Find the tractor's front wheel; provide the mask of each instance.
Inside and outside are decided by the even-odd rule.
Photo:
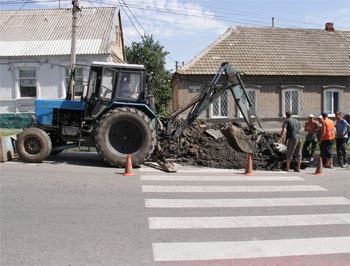
[[[153,125],[149,117],[142,112],[142,111],[126,107],[125,107],[112,110],[105,114],[97,128],[96,136],[95,138],[96,148],[101,157],[108,163],[113,166],[120,167],[124,167],[126,162],[127,155],[131,154],[132,163],[134,167],[138,166],[144,162],[153,152],[156,142],[156,133]]]
[[[39,163],[43,161],[47,157],[50,155],[52,147],[52,143],[50,138],[48,134],[44,130],[37,128],[27,128],[18,136],[16,146],[19,157],[24,161],[30,163]]]

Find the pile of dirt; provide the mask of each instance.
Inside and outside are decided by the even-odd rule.
[[[231,147],[226,138],[221,134],[220,129],[228,125],[226,124],[219,124],[196,120],[192,125],[185,129],[182,135],[178,140],[174,141],[164,138],[159,141],[164,155],[170,162],[173,161],[182,165],[200,166],[216,168],[237,169],[246,169],[248,154],[237,151]],[[282,167],[278,164],[283,160],[283,155],[276,150],[276,145],[280,135],[274,134],[264,133],[261,137],[257,144],[255,152],[252,156],[253,169],[276,169]]]

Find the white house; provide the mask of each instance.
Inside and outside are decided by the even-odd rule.
[[[64,99],[69,81],[70,71],[72,26],[72,9],[39,9],[35,10],[0,10],[0,128],[18,128],[26,125],[34,112],[34,99]],[[76,69],[75,95],[77,99],[81,94],[83,85],[87,82],[89,65],[92,61],[104,61],[122,63],[126,61],[121,20],[118,10],[114,7],[103,7],[101,8],[83,8],[78,14],[78,21],[76,55],[76,61],[78,65]]]

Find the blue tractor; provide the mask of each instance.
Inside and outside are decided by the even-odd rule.
[[[92,62],[86,94],[80,101],[64,100],[51,100],[35,99],[35,116],[30,126],[23,131],[17,138],[17,151],[21,159],[26,162],[35,163],[40,162],[50,155],[56,154],[66,149],[85,146],[94,147],[103,159],[112,166],[121,167],[125,165],[125,159],[128,154],[132,155],[133,166],[139,165],[152,154],[156,143],[156,131],[157,117],[150,107],[146,87],[146,70],[142,65],[122,64],[99,62]]]

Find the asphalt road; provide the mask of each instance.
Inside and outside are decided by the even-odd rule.
[[[123,176],[124,170],[107,166],[95,153],[78,152],[74,153],[63,153],[40,164],[27,164],[20,161],[13,161],[0,164],[1,178],[0,218],[1,226],[1,265],[119,265],[132,266],[155,265],[350,265],[350,168],[322,169],[323,176],[315,175],[316,168],[309,167],[299,173],[253,171],[253,176],[244,175],[245,170],[225,170],[178,166],[178,173],[166,173],[148,165],[134,170],[135,176]]]

